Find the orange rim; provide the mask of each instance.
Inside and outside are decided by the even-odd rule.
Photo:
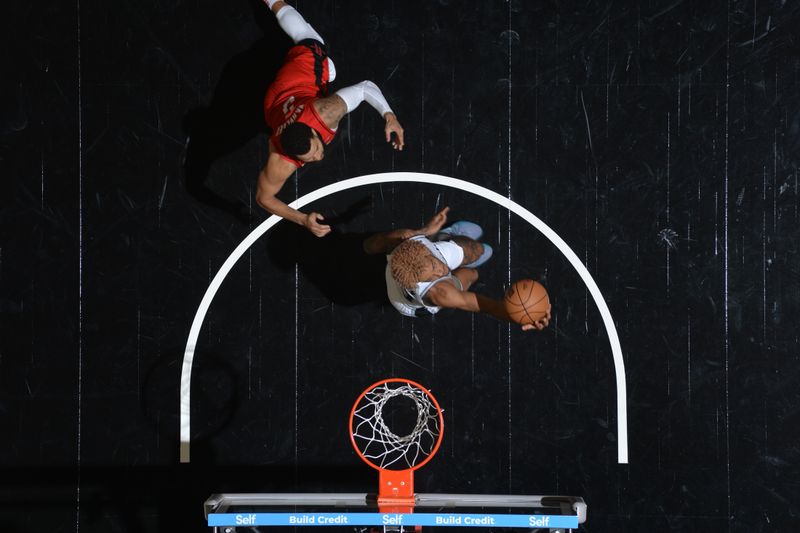
[[[419,463],[409,468],[399,470],[417,470],[429,462],[437,452],[440,446],[443,437],[444,427],[442,411],[435,397],[429,390],[420,384],[414,381],[402,378],[388,378],[374,383],[365,389],[358,397],[354,403],[349,416],[350,439],[354,449],[358,455],[365,463],[379,471],[389,471],[393,470],[383,468],[366,458],[356,443],[353,428],[353,422],[355,415],[356,409],[363,398],[371,391],[384,384],[391,383],[402,383],[411,385],[421,390],[430,398],[431,402],[436,408],[439,426],[439,433],[435,443],[430,453]]]

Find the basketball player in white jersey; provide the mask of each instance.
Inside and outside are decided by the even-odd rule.
[[[473,312],[482,312],[504,321],[512,322],[502,302],[468,290],[478,279],[478,267],[488,261],[492,254],[492,248],[487,244],[479,242],[483,230],[476,223],[460,221],[444,228],[449,208],[445,207],[420,229],[400,229],[374,235],[364,242],[364,251],[369,254],[388,254],[385,274],[388,297],[393,306],[403,315],[414,317],[427,313],[435,314],[442,308],[453,308]],[[524,331],[545,329],[551,317],[549,307],[546,315],[532,324],[522,325]]]

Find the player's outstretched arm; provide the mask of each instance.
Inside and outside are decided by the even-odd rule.
[[[260,173],[258,179],[256,198],[257,203],[268,212],[306,227],[317,237],[322,237],[328,234],[331,230],[330,226],[322,224],[322,215],[314,212],[306,214],[292,208],[277,198],[277,194],[296,168],[293,164],[283,159],[277,153],[271,152],[267,163]]]
[[[404,146],[404,131],[400,123],[377,85],[370,81],[366,80],[359,83],[339,90],[332,96],[318,99],[314,103],[315,109],[328,127],[335,129],[343,117],[357,108],[364,100],[375,109],[385,120],[384,130],[386,141],[391,143],[395,149],[402,150]]]
[[[502,301],[493,299],[470,291],[460,291],[451,283],[446,280],[431,287],[426,296],[434,305],[445,308],[453,308],[473,312],[479,312],[490,315],[502,321],[513,322],[506,311]],[[535,323],[521,326],[523,331],[535,330],[543,330],[549,323],[550,315],[548,311],[546,316]]]
[[[365,252],[369,254],[382,254],[389,253],[403,241],[416,236],[431,236],[439,232],[446,222],[449,207],[446,207],[437,213],[422,227],[418,229],[398,229],[373,235],[364,241],[363,247]]]

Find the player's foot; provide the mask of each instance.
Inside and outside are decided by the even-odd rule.
[[[483,252],[479,258],[475,261],[471,263],[466,265],[462,265],[462,267],[469,268],[476,268],[480,266],[489,260],[493,254],[493,250],[491,246],[482,242]]]
[[[445,240],[455,236],[461,236],[476,240],[480,239],[483,233],[482,228],[477,224],[467,221],[457,221],[439,231],[435,240]]]

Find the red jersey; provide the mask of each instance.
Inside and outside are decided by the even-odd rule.
[[[271,140],[275,148],[282,157],[298,167],[303,166],[303,162],[285,154],[282,148],[279,136],[285,127],[294,122],[304,123],[318,132],[323,143],[327,144],[335,137],[335,131],[328,127],[313,107],[313,100],[326,96],[329,77],[329,71],[326,52],[320,43],[309,40],[290,48],[286,60],[268,89],[264,101],[265,120],[272,131]]]

